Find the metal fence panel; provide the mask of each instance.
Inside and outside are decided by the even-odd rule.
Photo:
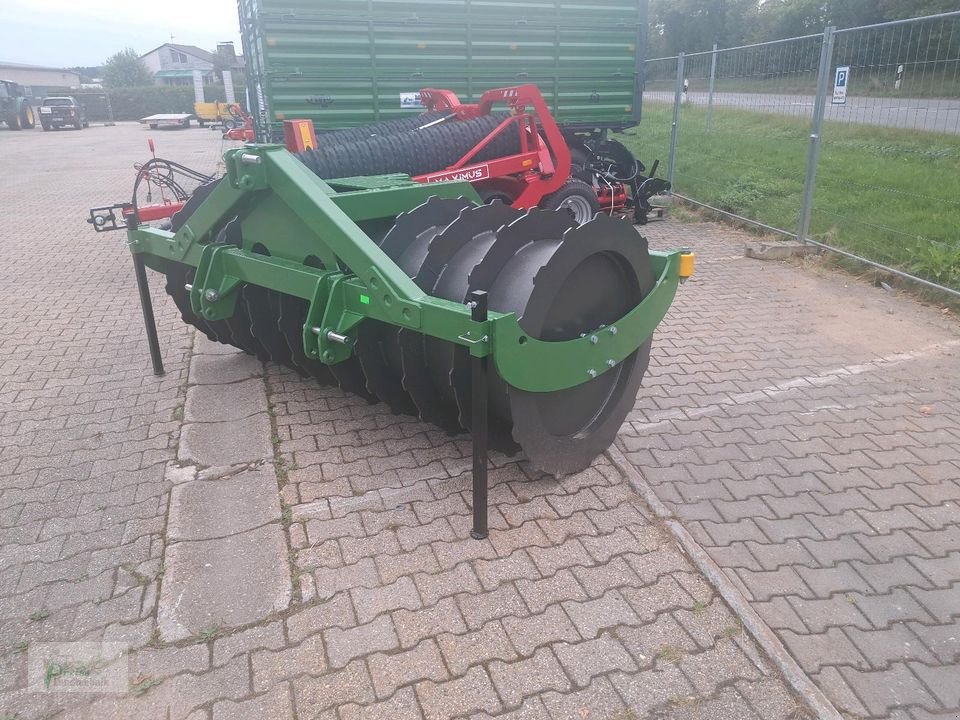
[[[778,228],[796,230],[804,191],[805,167],[821,39],[819,35],[787,41],[684,55],[682,80],[672,87],[648,87],[645,96],[645,118],[638,131],[644,151],[649,141],[659,147],[662,131],[654,125],[672,124],[669,108],[680,88],[679,119],[673,177],[674,193],[728,213]],[[676,71],[677,58],[653,61],[660,69],[656,75],[665,78],[667,67]],[[657,154],[669,157],[669,146]]]
[[[838,70],[846,75],[846,102],[833,104],[833,82],[827,99],[816,191],[812,205],[810,237],[900,271],[955,290],[960,290],[960,14],[836,32],[830,75],[834,81]]]
[[[960,12],[860,28],[853,28],[747,46],[693,53],[648,61],[644,123],[637,129],[635,145],[642,158],[667,159],[676,195],[768,229],[795,236],[960,295]]]

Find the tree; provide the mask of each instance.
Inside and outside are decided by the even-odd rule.
[[[133,48],[128,48],[109,57],[104,64],[103,73],[104,84],[108,87],[139,87],[153,85],[153,77],[149,70]]]
[[[653,0],[650,9],[650,20],[653,31],[651,53],[659,55],[673,55],[680,51],[691,52],[709,50],[715,41],[722,47],[729,47],[751,41],[753,37],[758,10],[758,0]]]

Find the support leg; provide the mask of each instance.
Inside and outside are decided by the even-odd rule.
[[[470,535],[475,539],[485,539],[488,535],[488,357],[471,357],[472,416],[473,466],[473,488],[472,492],[473,512],[473,528]],[[474,321],[483,322],[487,321],[487,293],[482,291],[474,291],[470,297],[471,314]]]
[[[158,376],[164,375],[164,370],[162,362],[156,325],[145,267],[142,255],[138,253],[133,253],[133,261],[144,321],[154,374]]]

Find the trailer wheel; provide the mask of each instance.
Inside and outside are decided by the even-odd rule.
[[[571,213],[578,225],[588,222],[602,209],[592,186],[576,178],[571,178],[557,191],[545,197],[540,204],[543,209],[554,210],[564,209]]]

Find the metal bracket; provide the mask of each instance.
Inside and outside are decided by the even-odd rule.
[[[219,244],[211,244],[203,248],[193,283],[189,289],[191,307],[196,314],[208,320],[222,320],[233,316],[237,298],[237,291],[241,285],[240,279],[226,274],[223,269],[221,259],[225,253],[235,249],[233,245]]]
[[[124,229],[128,227],[126,220],[122,213],[125,210],[133,206],[129,203],[118,203],[113,205],[91,208],[89,212],[90,216],[87,220],[93,227],[96,232],[105,232]],[[115,211],[117,210],[121,211],[119,215]]]
[[[250,191],[267,189],[269,186],[267,181],[266,164],[261,153],[279,149],[284,149],[282,145],[252,145],[244,148],[227,153],[227,170],[230,181],[233,186],[240,189]]]
[[[303,331],[304,350],[308,357],[315,358],[326,364],[334,364],[347,359],[352,355],[352,349],[356,340],[354,329],[364,317],[345,310],[342,285],[346,279],[343,273],[332,271],[326,273],[318,280],[315,292],[306,316]]]
[[[370,291],[371,299],[380,304],[390,319],[399,325],[413,329],[419,329],[421,325],[421,314],[420,307],[415,303],[402,299],[397,288],[391,283],[387,279],[377,267],[371,266],[368,270],[365,283]]]

